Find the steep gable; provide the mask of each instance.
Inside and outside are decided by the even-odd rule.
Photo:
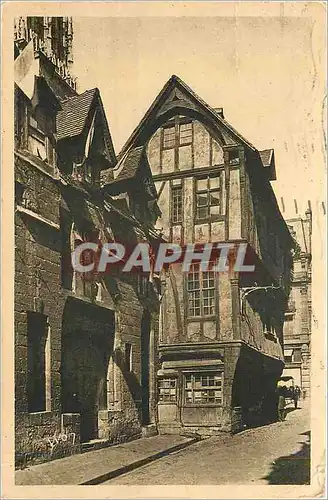
[[[92,141],[98,148],[97,154],[103,157],[108,167],[113,167],[116,162],[116,157],[107,121],[99,91],[96,87],[86,91],[80,95],[74,96],[62,102],[61,105],[62,109],[58,112],[56,120],[57,132],[57,142],[70,141],[77,138],[81,138],[80,142],[80,146],[86,149],[92,146]]]
[[[129,191],[136,190],[142,186],[141,190],[147,198],[157,199],[157,194],[152,177],[151,171],[145,150],[145,146],[139,146],[141,147],[133,148],[124,154],[120,159],[113,173],[115,178],[109,178],[105,175],[102,176],[102,186],[109,192],[117,194],[125,190]]]
[[[215,109],[210,106],[201,98],[184,82],[177,75],[173,75],[164,86],[144,116],[123,147],[119,157],[132,147],[139,146],[140,137],[142,136],[144,127],[149,124],[156,121],[160,123],[162,117],[166,115],[170,109],[176,109],[185,110],[204,121],[208,123],[221,134],[226,144],[241,144],[253,151],[257,149],[229,124],[223,117],[223,112],[221,107]]]
[[[125,156],[121,158],[121,160],[117,166],[117,170],[114,174],[115,181],[121,181],[134,178],[139,168],[143,153],[145,147],[141,146],[136,148],[131,149]]]

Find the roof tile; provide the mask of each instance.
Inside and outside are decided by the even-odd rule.
[[[60,140],[80,135],[83,131],[89,111],[95,95],[99,90],[95,88],[86,91],[80,95],[74,96],[61,103],[62,109],[58,112],[56,120],[57,124],[57,140]]]
[[[129,179],[133,178],[136,174],[140,163],[144,148],[144,146],[140,146],[132,149],[127,153],[127,155],[122,157],[118,167],[120,166],[121,168],[116,176],[114,181],[120,181]],[[115,172],[114,175],[115,177]]]

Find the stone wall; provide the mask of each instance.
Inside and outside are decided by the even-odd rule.
[[[59,213],[61,191],[57,181],[28,160],[20,159],[16,165],[16,179],[19,187],[23,186],[27,201],[21,197],[17,200],[15,219],[15,358],[16,452],[17,464],[23,466],[32,461],[43,461],[81,451],[81,416],[78,410],[63,410],[63,362],[65,355],[63,348],[63,337],[67,332],[87,330],[95,338],[107,331],[98,320],[103,314],[113,314],[115,329],[112,333],[113,347],[108,360],[107,405],[98,410],[98,438],[111,443],[123,442],[141,436],[144,419],[142,412],[142,390],[141,350],[142,319],[144,311],[152,308],[157,299],[155,294],[144,297],[139,295],[137,276],[109,276],[102,281],[99,301],[84,296],[79,287],[76,294],[70,287],[62,288],[61,256],[63,247],[61,220]],[[27,317],[30,311],[38,312],[47,318],[49,342],[49,352],[46,364],[47,402],[44,412],[28,412],[28,367]],[[154,413],[156,386],[153,366],[149,382],[151,388],[148,424],[155,422]],[[67,313],[67,304],[73,301],[84,315],[79,325],[78,315]],[[127,344],[131,345],[131,368],[127,368],[125,351]],[[154,335],[156,320],[150,315],[151,327]],[[81,347],[81,337],[76,333],[77,348]]]
[[[36,454],[39,459],[52,453],[48,439],[61,432],[60,381],[61,346],[61,318],[64,300],[60,284],[60,243],[59,220],[59,205],[60,193],[56,183],[49,176],[25,162],[24,164],[20,161],[16,166],[16,179],[26,184],[27,201],[17,207],[27,211],[16,211],[15,216],[15,368],[16,452],[21,456],[26,453],[31,455]],[[51,385],[47,389],[48,395],[47,406],[44,412],[28,413],[27,375],[28,342],[27,335],[27,317],[30,310],[47,316],[51,349],[46,369]],[[61,447],[65,454],[70,445],[67,441],[56,447],[56,455]]]

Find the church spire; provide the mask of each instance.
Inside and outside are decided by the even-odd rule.
[[[21,52],[30,40],[34,39],[34,48],[35,52],[40,51],[55,65],[57,73],[74,89],[76,89],[76,80],[72,77],[73,55],[73,23],[71,17],[23,17],[21,16],[15,19],[14,33],[15,53],[15,59]]]

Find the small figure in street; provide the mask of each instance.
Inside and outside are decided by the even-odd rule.
[[[278,403],[277,405],[278,421],[285,421],[286,418],[285,401],[286,394],[286,390],[285,386],[281,386],[277,388]]]
[[[296,410],[298,406],[298,402],[300,398],[301,393],[301,389],[296,385],[294,388],[293,392],[293,396],[294,406]]]

